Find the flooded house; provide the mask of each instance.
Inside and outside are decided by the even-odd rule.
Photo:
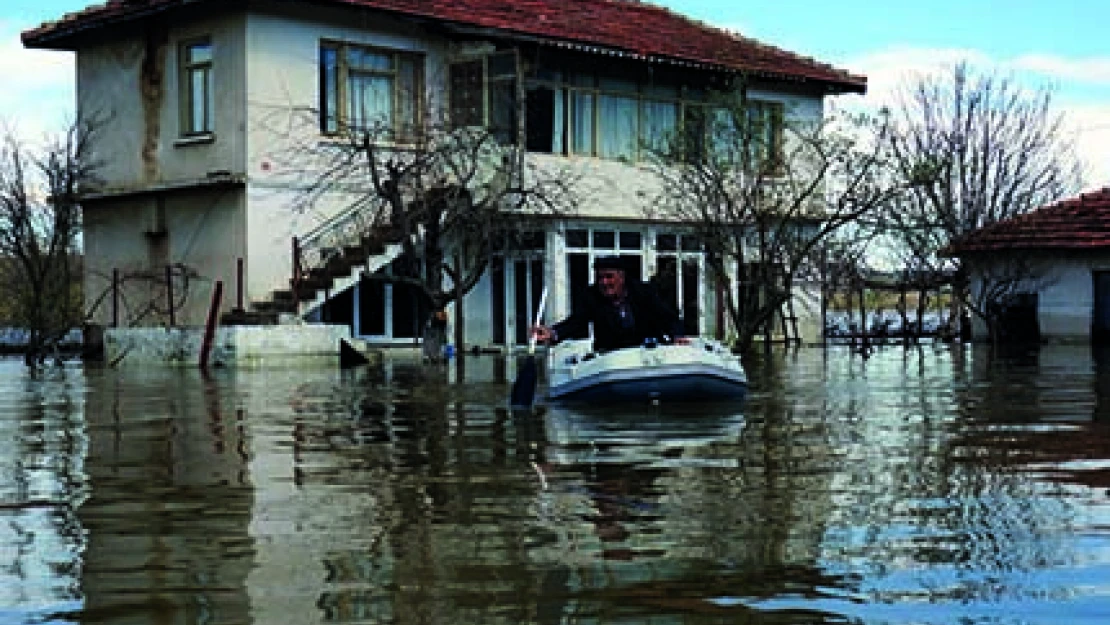
[[[1061,201],[1022,215],[981,228],[955,243],[950,251],[968,266],[973,299],[984,303],[996,318],[1001,338],[1011,341],[1104,342],[1110,337],[1110,189],[1104,188]],[[973,318],[973,336],[983,340],[989,331],[981,319]]]
[[[466,321],[462,348],[509,349],[524,342],[542,290],[548,287],[547,316],[555,319],[570,311],[572,293],[591,281],[591,261],[599,255],[627,256],[638,278],[656,277],[693,334],[723,335],[725,318],[701,248],[684,224],[648,215],[658,182],[646,166],[645,142],[712,114],[708,92],[742,84],[750,123],[759,123],[769,145],[782,147],[784,122],[822,120],[827,97],[866,91],[866,78],[646,3],[623,0],[546,0],[525,5],[507,0],[472,0],[450,3],[415,0],[274,1],[112,0],[65,16],[22,34],[26,47],[76,52],[77,107],[81,117],[96,121],[95,150],[103,186],[84,198],[85,290],[90,317],[98,327],[201,327],[208,317],[214,283],[226,285],[220,312],[257,311],[256,322],[308,327],[324,321],[373,346],[412,345],[427,313],[405,285],[364,279],[365,275],[388,270],[399,252],[395,245],[366,250],[321,283],[292,285],[298,257],[310,246],[356,244],[367,232],[350,230],[360,206],[334,202],[299,211],[293,208],[311,179],[286,165],[289,129],[307,114],[314,119],[303,139],[320,146],[335,140],[341,126],[369,120],[401,127],[425,123],[421,110],[468,117],[464,122],[499,126],[532,166],[568,168],[579,180],[581,202],[574,213],[544,222],[530,247],[505,253],[449,313],[449,322]],[[803,326],[815,341],[820,333],[819,311]]]

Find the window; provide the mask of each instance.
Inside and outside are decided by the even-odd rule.
[[[321,129],[325,134],[334,134],[349,130],[361,131],[384,135],[392,141],[413,135],[420,125],[423,87],[423,57],[416,53],[380,49],[342,43],[326,42],[321,45],[320,73]]]
[[[518,62],[515,49],[488,54],[481,57],[458,60],[451,63],[449,69],[449,105],[451,125],[455,128],[472,127],[486,127],[502,145],[516,145],[518,141],[518,95],[517,90]],[[526,137],[526,141],[539,139]]]
[[[684,122],[686,133],[686,158],[693,160],[705,159],[710,153],[724,167],[733,166],[751,171],[758,170],[765,174],[776,175],[783,165],[783,107],[782,103],[757,100],[748,100],[738,109],[700,105],[685,106]]]
[[[711,154],[739,167],[750,168],[765,163],[782,163],[783,104],[751,99],[738,111],[708,103],[711,98],[705,87],[680,87],[684,79],[676,76],[636,80],[600,72],[560,71],[535,66],[525,87],[526,147],[531,152],[589,156],[631,162],[642,162],[669,151],[680,130],[686,142],[681,148],[687,158],[698,160]]]
[[[213,120],[213,49],[210,40],[204,39],[185,43],[180,48],[181,134],[186,137],[210,134],[214,129]]]

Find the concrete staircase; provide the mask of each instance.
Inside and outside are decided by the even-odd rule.
[[[277,289],[265,300],[252,302],[249,309],[229,311],[221,317],[221,325],[269,325],[279,323],[284,315],[303,318],[325,304],[330,297],[356,284],[364,272],[373,273],[394,260],[402,252],[398,234],[389,228],[379,228],[370,235],[359,236],[354,242],[342,245],[324,245],[314,249],[309,262],[302,261],[301,277],[295,284],[291,277],[289,288]],[[341,222],[333,225],[342,227],[347,225]],[[306,243],[313,240],[306,237]],[[323,238],[316,234],[317,239]]]

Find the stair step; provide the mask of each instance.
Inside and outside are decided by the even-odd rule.
[[[261,325],[276,325],[279,317],[279,312],[275,311],[249,310],[234,310],[224,313],[221,317],[220,324],[226,326]]]

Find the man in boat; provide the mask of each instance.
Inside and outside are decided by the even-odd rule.
[[[536,340],[555,343],[564,339],[589,338],[589,324],[593,324],[594,349],[600,351],[639,346],[653,340],[660,343],[685,342],[682,323],[678,313],[661,298],[655,288],[645,283],[626,283],[625,259],[618,256],[607,256],[594,260],[595,281],[580,298],[570,316],[551,326],[539,325],[533,328]]]

